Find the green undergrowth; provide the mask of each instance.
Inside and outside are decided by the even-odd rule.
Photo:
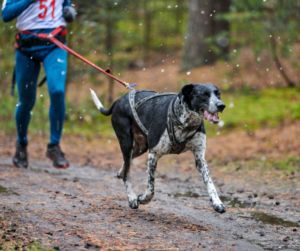
[[[242,130],[250,132],[256,129],[262,128],[279,126],[284,121],[292,121],[300,118],[300,92],[299,88],[283,88],[277,89],[267,89],[253,92],[247,91],[241,91],[230,93],[223,93],[222,99],[226,105],[225,113],[219,114],[222,122],[218,125],[212,125],[205,121],[207,136],[213,136],[222,135],[233,131]],[[96,108],[91,98],[87,97],[86,99],[73,102],[67,101],[66,119],[64,129],[64,134],[74,134],[85,137],[92,137],[96,135],[108,136],[112,136],[114,132],[111,126],[110,117],[106,117],[100,114]],[[50,102],[46,88],[39,89],[35,106],[32,112],[31,124],[29,129],[30,133],[39,134],[48,134],[49,130],[49,126],[48,111]],[[15,133],[14,111],[17,104],[17,97],[11,97],[7,94],[0,94],[0,112],[1,130],[6,133]],[[109,107],[108,103],[105,107]]]
[[[11,251],[16,250],[39,251],[49,251],[60,250],[59,247],[45,248],[43,248],[40,242],[30,237],[31,236],[24,235],[18,231],[15,230],[17,229],[21,229],[25,228],[17,223],[11,221],[12,219],[9,215],[3,216],[5,215],[1,215],[0,218],[0,250]]]
[[[284,159],[277,160],[271,159],[265,159],[263,155],[261,159],[246,161],[248,162],[241,161],[231,162],[226,164],[225,169],[238,172],[250,172],[254,169],[258,169],[258,170],[269,172],[270,170],[274,171],[271,173],[276,174],[276,171],[280,172],[278,174],[283,174],[288,176],[292,176],[299,173],[300,169],[299,170],[300,162],[300,157],[298,157],[290,156]],[[215,163],[215,165],[220,166],[224,166],[222,163]]]
[[[242,91],[231,93],[226,93],[222,96],[222,100],[226,105],[225,113],[219,114],[224,124],[222,127],[206,123],[206,131],[209,136],[227,133],[236,130],[242,130],[250,132],[256,129],[270,127],[274,127],[278,126],[285,121],[292,121],[300,118],[300,88],[279,88],[277,89],[273,88],[253,92],[249,91]],[[218,125],[222,125],[222,121],[221,123]]]
[[[0,248],[1,250],[10,251],[20,250],[33,251],[53,251],[58,250],[60,249],[56,247],[54,248],[45,248],[41,247],[39,243],[35,241],[27,245],[24,245],[22,242],[18,243],[14,243],[8,242],[10,243],[1,242],[0,240]],[[24,249],[25,248],[27,249]]]

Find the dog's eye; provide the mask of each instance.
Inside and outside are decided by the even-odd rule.
[[[220,100],[221,97],[221,93],[218,91],[216,91],[215,94]]]
[[[204,93],[200,95],[204,98],[208,98],[209,95],[206,93]]]

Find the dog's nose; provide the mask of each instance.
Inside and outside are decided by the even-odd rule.
[[[226,107],[224,103],[222,102],[218,102],[216,106],[217,106],[218,110],[222,112],[223,110],[224,112],[225,107]]]

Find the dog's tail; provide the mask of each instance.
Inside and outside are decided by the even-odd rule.
[[[90,88],[92,98],[93,98],[95,104],[98,109],[101,113],[102,114],[106,116],[108,116],[112,114],[112,111],[115,105],[115,101],[113,104],[109,109],[104,108],[102,104],[98,98],[95,92],[91,89]]]

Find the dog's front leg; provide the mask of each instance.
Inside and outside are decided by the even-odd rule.
[[[207,164],[204,158],[204,153],[200,152],[193,152],[196,160],[196,166],[198,171],[201,175],[204,182],[208,190],[208,193],[213,204],[213,207],[215,211],[221,213],[225,213],[226,211],[226,209],[224,205],[220,199],[217,193],[216,189],[210,176],[210,175]]]
[[[157,162],[160,156],[159,156],[156,154],[150,152],[148,156],[148,182],[146,191],[144,195],[139,195],[138,198],[138,202],[141,204],[147,204],[151,201],[154,196],[155,174],[156,169],[157,165]]]

